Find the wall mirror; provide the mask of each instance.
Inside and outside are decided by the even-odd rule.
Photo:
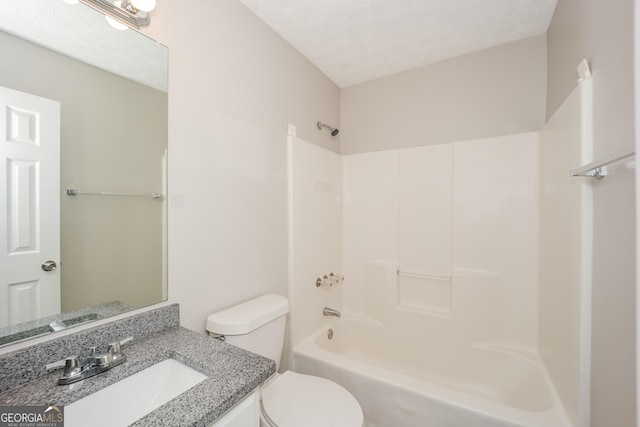
[[[167,48],[133,30],[118,31],[108,24],[103,15],[82,4],[70,4],[61,0],[21,0],[0,3],[0,51],[4,60],[0,72],[0,227],[0,345],[41,336],[159,302],[167,299],[166,231],[167,133]]]

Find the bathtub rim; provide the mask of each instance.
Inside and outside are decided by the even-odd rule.
[[[572,427],[557,393],[539,356],[534,356],[532,351],[521,353],[517,351],[513,347],[484,342],[480,343],[469,343],[469,345],[501,352],[509,354],[514,357],[520,357],[531,363],[535,363],[542,373],[551,396],[552,404],[550,408],[542,411],[532,411],[520,409],[448,387],[433,383],[371,364],[353,359],[347,356],[321,348],[315,341],[330,328],[339,328],[339,322],[346,322],[369,323],[358,317],[351,317],[347,315],[340,319],[328,321],[324,325],[298,344],[293,346],[293,355],[292,362],[293,370],[296,371],[296,355],[302,356],[322,364],[326,364],[339,371],[346,370],[392,387],[400,387],[453,407],[470,411],[502,421],[524,427],[552,426],[557,427]]]

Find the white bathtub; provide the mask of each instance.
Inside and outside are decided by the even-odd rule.
[[[370,427],[488,427],[518,426],[541,427],[566,427],[570,426],[542,364],[534,354],[521,354],[513,350],[496,346],[460,343],[415,336],[402,338],[381,326],[354,319],[342,318],[329,323],[315,334],[294,348],[294,368],[297,372],[321,376],[337,382],[349,390],[360,403],[365,414],[365,426]],[[329,328],[333,329],[333,338],[329,340],[327,334]]]

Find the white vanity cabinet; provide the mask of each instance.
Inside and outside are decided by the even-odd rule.
[[[259,389],[256,389],[250,394],[224,414],[223,416],[207,427],[259,427],[260,423]]]

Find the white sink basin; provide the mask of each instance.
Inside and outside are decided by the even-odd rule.
[[[165,403],[209,377],[173,359],[167,359],[69,405],[64,408],[65,427],[85,427],[89,425],[93,427],[110,427],[127,426],[156,409]]]

